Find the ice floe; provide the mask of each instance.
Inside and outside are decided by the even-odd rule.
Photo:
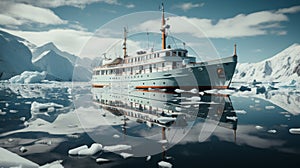
[[[121,151],[126,150],[131,150],[132,148],[132,146],[123,144],[117,144],[119,145],[104,146],[103,149],[104,151],[113,152]]]
[[[151,155],[150,155],[146,157],[146,161],[149,161],[151,159]]]
[[[244,114],[248,113],[244,110],[235,110],[231,111],[234,112],[238,114]]]
[[[258,130],[259,130],[263,129],[263,127],[258,125],[254,127]]]
[[[54,110],[54,108],[63,108],[64,106],[59,104],[53,103],[39,103],[35,101],[31,104],[31,111],[34,112],[41,112],[39,111],[48,112],[53,112]]]
[[[290,128],[289,131],[291,134],[300,134],[300,128]]]
[[[21,166],[23,168],[38,168],[39,166],[39,165],[18,155],[7,150],[1,147],[0,148],[0,163],[1,167],[16,167]]]
[[[226,119],[230,120],[235,121],[239,118],[235,116],[226,116]]]
[[[110,162],[110,160],[109,159],[101,158],[97,158],[96,161],[98,163]]]
[[[158,166],[164,168],[172,168],[172,164],[168,162],[164,161],[160,161],[159,163],[158,161]]]
[[[90,148],[86,149],[83,149],[78,151],[78,155],[93,155],[102,150],[102,145],[98,143],[93,143]]]
[[[271,133],[273,134],[277,133],[277,130],[273,129],[269,130],[266,132]]]
[[[122,152],[119,154],[125,159],[126,159],[133,156],[133,154]]]
[[[114,133],[113,138],[120,138],[120,135],[116,134],[115,135]]]
[[[72,149],[68,151],[68,154],[73,155],[78,155],[78,152],[85,149],[88,149],[88,146],[87,145],[83,145]]]

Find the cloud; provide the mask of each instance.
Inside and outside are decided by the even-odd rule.
[[[174,8],[178,8],[184,11],[187,11],[193,8],[196,8],[204,6],[204,3],[194,3],[189,2],[180,4],[174,6]]]
[[[296,11],[296,8],[291,7],[287,9],[275,11],[261,11],[248,14],[239,14],[231,18],[227,18],[223,19],[215,20],[200,18],[180,16],[175,16],[169,17],[167,24],[171,25],[170,31],[173,33],[185,33],[193,35],[193,36],[202,37],[205,35],[210,38],[226,38],[243,37],[263,35],[271,34],[280,35],[285,35],[287,32],[283,29],[282,22],[288,22],[288,16],[282,12],[289,13],[287,12]],[[159,30],[161,20],[159,19],[155,20],[150,20],[140,24],[137,29],[145,30],[146,28],[150,31],[155,31]],[[156,27],[152,25],[157,25]]]
[[[126,6],[125,4],[126,8],[134,8],[136,6],[133,4],[127,4]]]
[[[277,13],[287,14],[291,14],[295,13],[300,12],[300,6],[292,6],[294,7],[287,8],[283,8],[278,10]]]
[[[48,9],[33,6],[28,4],[16,3],[4,2],[0,2],[0,15],[1,19],[0,20],[0,24],[5,26],[14,25],[18,25],[36,23],[46,25],[50,25],[65,24],[68,22],[64,20],[63,20],[52,11]]]
[[[87,5],[98,2],[101,2],[113,5],[120,5],[121,3],[116,0],[10,0],[10,2],[23,3],[30,4],[34,6],[36,6],[48,8],[53,8],[63,6],[72,6],[80,8],[84,8]]]

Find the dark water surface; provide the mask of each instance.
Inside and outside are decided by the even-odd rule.
[[[257,95],[255,91],[247,92],[229,90],[227,97],[223,94],[205,94],[189,91],[173,93],[166,93],[157,90],[143,91],[123,91],[117,90],[111,91],[107,89],[91,90],[88,84],[54,83],[48,84],[12,85],[2,83],[0,89],[0,147],[4,148],[38,164],[43,165],[58,160],[63,160],[62,165],[66,167],[159,167],[158,162],[165,161],[175,167],[300,167],[300,132],[289,132],[294,128],[300,128],[300,91],[296,88],[284,88],[277,90],[271,90]],[[129,145],[133,148],[115,153],[103,150],[91,156],[68,156],[68,150],[85,144],[89,146],[95,142],[100,143],[104,146],[123,144]],[[102,163],[97,163],[95,159],[100,158],[110,159],[110,162]],[[134,155],[125,159],[119,154],[123,152]],[[20,151],[21,147],[25,147],[27,151]],[[147,162],[146,157],[151,156]],[[4,165],[0,161],[0,167]]]

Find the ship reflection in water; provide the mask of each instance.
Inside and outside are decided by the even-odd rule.
[[[166,92],[163,90],[133,90],[127,91],[109,88],[92,88],[93,100],[98,109],[101,116],[117,130],[122,136],[119,141],[119,143],[131,144],[133,152],[135,156],[145,156],[163,152],[164,157],[165,151],[178,143],[185,138],[190,131],[194,132],[198,135],[194,141],[202,142],[208,139],[218,126],[223,127],[233,132],[232,137],[235,140],[237,125],[237,118],[233,108],[229,97],[225,95],[214,95],[204,94],[193,91],[188,91],[178,90],[178,92]],[[108,141],[100,143],[109,143],[109,139]]]

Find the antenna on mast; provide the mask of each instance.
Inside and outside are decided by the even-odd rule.
[[[123,56],[124,58],[127,57],[127,46],[126,48],[127,34],[128,32],[125,26],[124,28],[124,36],[123,49]]]
[[[166,49],[166,32],[165,31],[166,27],[165,23],[164,10],[164,6],[163,2],[161,7],[162,13],[162,26],[161,24],[162,28],[161,26],[162,38],[162,49]]]

